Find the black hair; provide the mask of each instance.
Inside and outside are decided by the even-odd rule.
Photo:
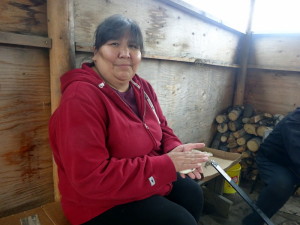
[[[118,40],[124,36],[128,33],[129,33],[130,37],[136,44],[140,50],[143,55],[144,51],[143,38],[140,28],[136,22],[135,21],[118,14],[109,17],[105,19],[102,23],[99,24],[95,32],[95,39],[94,46],[96,50],[97,50],[108,41],[111,40]]]

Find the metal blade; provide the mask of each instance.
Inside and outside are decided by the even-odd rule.
[[[266,223],[268,225],[274,225],[274,223],[265,215],[261,209],[256,206],[256,205],[242,189],[234,182],[231,178],[218,164],[218,163],[213,160],[209,160],[211,161],[206,162],[205,167],[209,166],[210,165],[214,167],[225,179],[237,192],[246,202],[251,208],[257,212]]]

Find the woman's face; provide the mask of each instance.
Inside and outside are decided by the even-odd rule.
[[[103,45],[97,50],[95,50],[93,59],[95,63],[95,66],[105,81],[114,88],[120,91],[127,91],[129,84],[129,82],[135,74],[139,65],[141,61],[141,52],[139,48],[136,43],[130,40],[130,36],[128,35],[118,40],[110,40]]]

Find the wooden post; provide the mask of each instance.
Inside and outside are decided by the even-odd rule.
[[[236,88],[233,105],[243,105],[245,88],[245,84],[247,71],[248,63],[249,51],[251,43],[252,35],[251,27],[253,11],[255,0],[251,0],[251,6],[247,30],[245,36],[243,37],[241,51],[241,60],[239,72],[238,72],[236,80]]]
[[[52,40],[52,47],[50,50],[50,79],[51,101],[51,110],[53,113],[59,104],[60,98],[60,76],[67,71],[75,67],[75,54],[74,31],[74,27],[73,0],[51,0],[47,2],[48,31],[48,35]],[[54,196],[56,202],[60,200],[60,195],[58,189],[58,183],[57,168],[55,163],[53,160]]]

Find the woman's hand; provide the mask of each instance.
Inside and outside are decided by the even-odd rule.
[[[206,145],[203,143],[188,143],[190,144],[186,144],[178,146],[168,153],[167,154],[171,159],[174,164],[176,171],[179,172],[183,170],[191,169],[195,169],[194,171],[187,174],[187,175],[193,179],[201,179],[203,171],[200,163],[208,161],[208,154],[204,153],[200,151],[192,151],[193,149],[197,149],[202,148]],[[181,175],[184,179],[185,175],[181,173]]]

